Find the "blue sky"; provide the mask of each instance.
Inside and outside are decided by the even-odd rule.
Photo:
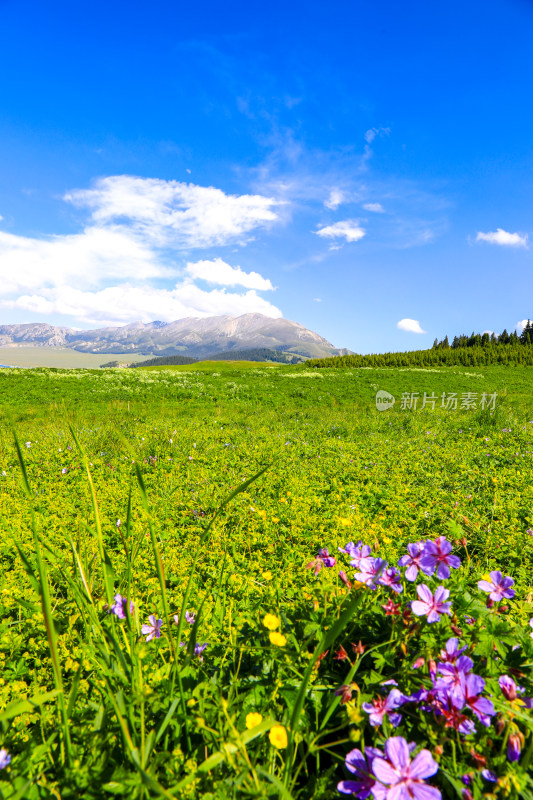
[[[510,328],[533,314],[533,116],[532,89],[533,2],[526,0],[475,2],[289,2],[249,3],[93,2],[89,4],[0,0],[0,322],[42,321],[82,328],[131,322],[254,311],[295,320],[341,346],[363,353],[429,347],[437,336]]]

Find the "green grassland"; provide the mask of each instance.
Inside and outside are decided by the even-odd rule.
[[[3,746],[13,756],[9,769],[0,775],[0,798],[213,797],[336,798],[345,752],[374,733],[359,706],[381,677],[398,676],[388,655],[369,657],[369,671],[358,677],[359,705],[339,705],[333,690],[347,679],[344,661],[333,658],[341,625],[348,625],[344,644],[361,639],[366,647],[394,640],[370,617],[370,605],[348,619],[341,609],[360,595],[369,605],[380,592],[349,592],[332,569],[315,574],[305,567],[323,546],[333,554],[349,540],[364,540],[379,557],[395,562],[409,543],[446,534],[455,544],[471,587],[484,572],[499,569],[516,580],[517,595],[510,603],[509,624],[526,649],[532,608],[533,528],[533,367],[311,369],[244,362],[204,362],[195,365],[129,370],[1,370],[0,375],[0,598],[0,718]],[[512,779],[501,766],[503,795],[532,797],[526,765],[513,767]],[[104,611],[116,591],[134,600],[135,615],[124,623]],[[440,406],[442,393],[474,394],[475,408],[448,410]],[[164,619],[162,638],[145,643],[139,629],[151,613]],[[261,622],[266,614],[275,614],[285,643],[276,645]],[[379,413],[374,402],[377,390],[392,392],[397,401],[391,410]],[[525,686],[531,680],[524,661],[505,643],[502,658],[513,658]],[[171,622],[187,608],[198,618],[189,632]],[[462,797],[453,774],[439,784],[444,797]],[[287,749],[268,737],[281,726],[290,733]],[[453,744],[453,755],[466,771],[473,769],[468,755]],[[401,408],[402,393],[419,393],[418,408]],[[435,408],[420,409],[424,393],[438,397]],[[494,408],[480,408],[482,394],[496,394]],[[262,721],[249,731],[246,720],[249,713],[261,714]],[[201,659],[193,654],[196,642],[208,643]],[[428,731],[427,741],[445,741],[445,735]],[[13,430],[20,441],[20,457],[14,445]],[[486,647],[481,633],[474,647]]]

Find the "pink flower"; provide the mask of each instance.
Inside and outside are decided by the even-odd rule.
[[[440,616],[444,614],[451,615],[451,603],[444,602],[448,597],[450,592],[442,586],[437,587],[434,596],[426,585],[419,585],[416,590],[420,600],[412,601],[411,606],[413,613],[417,616],[427,615],[427,620],[429,624],[440,620]]]

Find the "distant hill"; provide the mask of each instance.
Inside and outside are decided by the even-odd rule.
[[[350,351],[336,349],[329,341],[295,322],[281,318],[273,319],[260,314],[251,313],[238,316],[227,315],[201,318],[187,318],[168,323],[157,321],[149,323],[136,322],[120,327],[111,327],[82,331],[40,323],[0,326],[0,348],[22,346],[57,347],[73,349],[80,352],[100,354],[120,354],[137,353],[152,356],[166,356],[181,355],[191,358],[204,358],[214,353],[238,351],[246,349],[262,349],[283,350],[300,356],[317,358],[345,354]]]
[[[180,365],[193,363],[197,363],[201,361],[246,361],[269,362],[288,364],[296,364],[305,361],[305,357],[284,351],[265,348],[255,348],[222,352],[210,355],[202,359],[194,359],[181,356],[169,356],[159,357],[131,364],[129,366],[135,368],[140,367],[163,366]],[[103,364],[102,367],[117,366],[119,362],[114,361],[107,364]]]

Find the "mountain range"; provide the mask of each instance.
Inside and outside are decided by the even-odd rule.
[[[249,313],[238,316],[227,315],[199,318],[187,318],[169,322],[154,321],[149,323],[137,322],[118,327],[108,327],[90,330],[78,330],[41,323],[0,325],[0,348],[30,346],[72,349],[81,352],[97,354],[135,354],[162,356],[181,355],[199,358],[222,351],[242,350],[248,348],[269,348],[308,357],[319,357],[350,354],[348,350],[334,348],[330,342],[298,323],[281,318],[273,319],[258,313]]]

